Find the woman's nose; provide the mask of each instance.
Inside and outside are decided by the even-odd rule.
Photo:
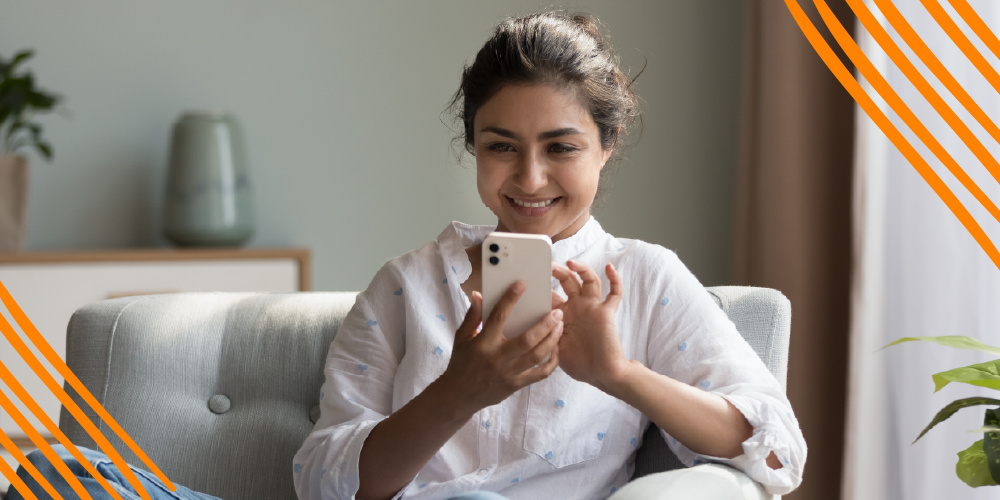
[[[545,164],[534,155],[528,154],[519,161],[515,175],[514,181],[518,188],[522,190],[525,194],[530,194],[535,192],[547,185],[547,173]]]

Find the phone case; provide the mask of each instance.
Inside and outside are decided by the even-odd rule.
[[[493,232],[484,239],[482,249],[482,270],[483,322],[487,319],[500,298],[515,281],[522,280],[527,287],[504,324],[503,333],[506,338],[512,338],[518,336],[537,323],[551,310],[551,278],[552,274],[551,239],[545,235]]]

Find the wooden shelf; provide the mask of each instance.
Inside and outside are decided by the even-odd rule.
[[[170,261],[239,260],[286,259],[298,260],[300,291],[311,291],[311,251],[307,248],[262,248],[240,249],[224,248],[168,249],[150,248],[148,249],[124,249],[102,250],[7,253],[0,253],[0,264],[25,264],[81,262],[145,262]]]

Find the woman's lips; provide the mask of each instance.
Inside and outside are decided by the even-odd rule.
[[[518,215],[529,217],[535,217],[544,215],[560,202],[562,198],[560,197],[545,199],[520,199],[516,200],[506,195],[505,197],[508,203]],[[522,206],[522,204],[529,204],[536,205],[548,202],[545,206]]]

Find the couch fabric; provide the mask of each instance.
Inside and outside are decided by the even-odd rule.
[[[301,293],[191,293],[119,298],[88,305],[76,312],[68,324],[66,358],[70,368],[116,420],[172,481],[227,500],[259,498],[295,500],[292,482],[292,458],[318,417],[318,398],[328,346],[354,301],[355,293],[309,292]],[[708,289],[784,388],[791,306],[776,290],[745,287],[717,287]],[[652,426],[636,457],[636,476],[682,467]],[[63,408],[59,426],[75,444],[96,449],[95,442]],[[97,426],[130,464],[142,463],[102,421]],[[96,416],[67,384],[67,390],[95,423]]]

